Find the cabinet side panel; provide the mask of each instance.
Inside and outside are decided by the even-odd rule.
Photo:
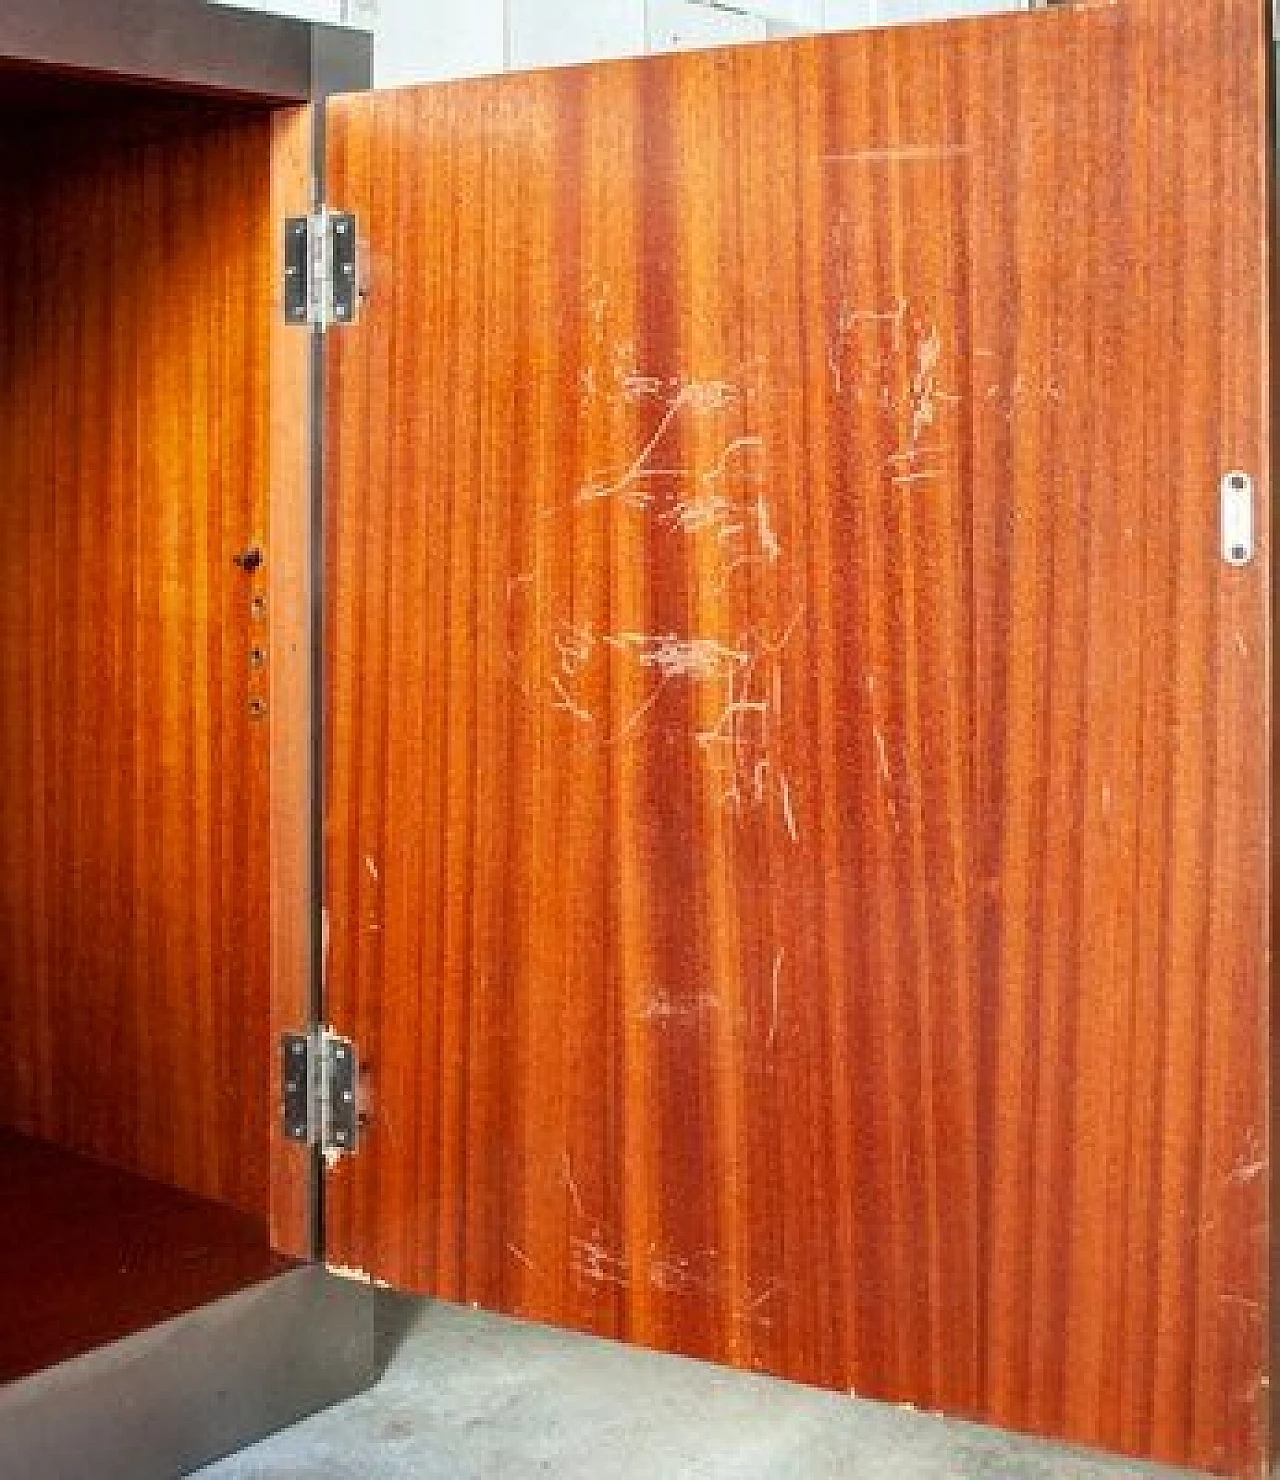
[[[267,572],[244,575],[232,557],[268,535],[271,131],[267,115],[159,108],[145,117],[14,123],[9,132],[0,327],[6,349],[0,373],[0,1007],[8,1031],[0,1048],[0,1122],[267,1219],[270,938],[269,766],[271,718],[251,718],[250,700],[267,697],[268,670],[251,667],[250,649],[267,646],[268,625],[251,614],[251,596],[266,593]]]

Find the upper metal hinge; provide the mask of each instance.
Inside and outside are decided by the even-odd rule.
[[[287,1138],[318,1147],[330,1161],[357,1151],[361,1128],[359,1056],[354,1042],[323,1028],[307,1033],[287,1033],[281,1042],[283,1130]]]
[[[310,326],[322,334],[332,327],[353,324],[358,316],[361,293],[358,224],[354,214],[321,208],[309,216],[291,217],[286,220],[284,250],[284,298],[286,322],[300,326]]]

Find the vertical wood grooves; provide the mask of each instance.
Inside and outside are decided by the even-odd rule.
[[[268,1200],[268,726],[252,726],[246,712],[251,640],[247,584],[230,559],[253,538],[265,538],[267,365],[272,257],[269,242],[270,125],[265,117],[157,110],[133,124],[99,118],[16,135],[3,158],[7,271],[0,298],[6,352],[0,382],[3,619],[0,623],[0,858],[0,1014],[11,1027],[0,1050],[0,1123],[233,1206],[266,1223]]]
[[[332,1020],[371,1047],[375,1114],[363,1156],[332,1174],[329,1257],[399,1285],[825,1385],[1242,1476],[1262,1475],[1266,1433],[1266,561],[1231,573],[1217,555],[1217,483],[1231,467],[1252,472],[1268,542],[1269,427],[1256,388],[1269,369],[1253,328],[1266,319],[1264,34],[1249,0],[1121,3],[460,84],[332,103],[333,194],[370,222],[376,272],[365,322],[332,343],[327,818]]]

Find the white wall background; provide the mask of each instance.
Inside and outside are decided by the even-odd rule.
[[[233,0],[239,6],[334,23],[362,25],[375,33],[375,83],[383,86],[630,55],[654,51],[756,40],[781,32],[830,30],[1026,9],[1030,0],[730,0],[545,0]]]

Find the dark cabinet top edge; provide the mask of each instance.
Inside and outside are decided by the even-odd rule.
[[[369,85],[371,38],[358,32],[206,4],[203,0],[58,0],[5,0],[0,9],[0,71],[35,71],[267,102],[304,102],[334,90],[335,78],[345,90]]]

